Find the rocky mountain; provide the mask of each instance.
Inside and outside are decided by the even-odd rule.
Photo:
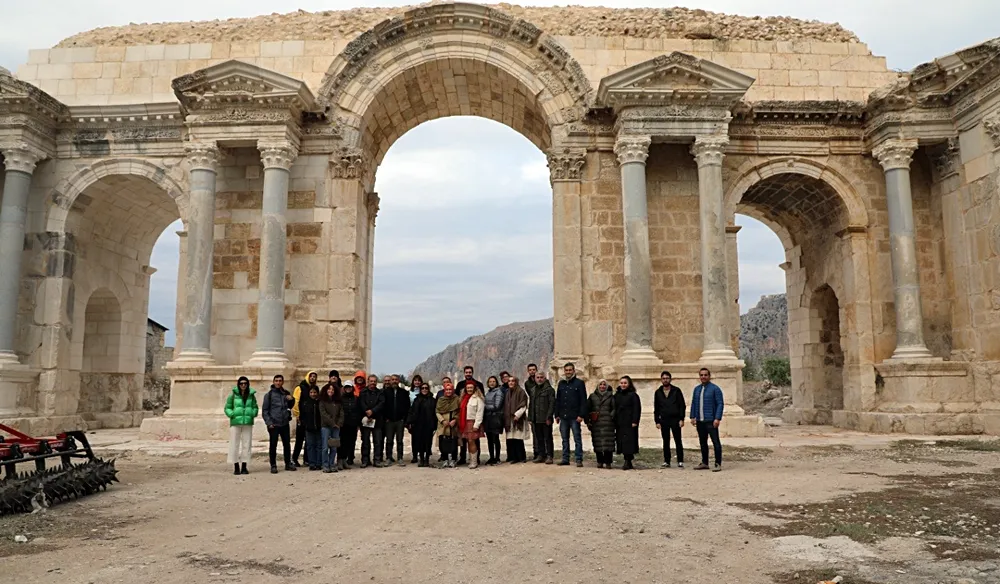
[[[758,303],[745,314],[741,316],[740,345],[740,355],[745,361],[759,365],[763,358],[771,356],[788,357],[788,337],[787,304],[785,294],[776,294],[761,297]]]
[[[445,375],[453,376],[468,364],[474,367],[480,380],[485,382],[487,376],[505,370],[522,377],[528,363],[536,363],[542,371],[547,368],[554,349],[553,319],[506,324],[484,334],[470,337],[461,342],[449,346],[416,366],[411,373],[418,373],[426,380],[438,380]]]
[[[521,377],[528,363],[534,362],[543,370],[547,367],[552,356],[554,344],[553,323],[551,319],[513,323],[501,326],[487,333],[470,337],[461,342],[451,345],[417,365],[412,371],[422,375],[425,379],[438,380],[445,375],[455,376],[465,365],[472,365],[481,378],[507,370]],[[758,365],[763,358],[769,356],[788,357],[787,307],[785,294],[762,296],[756,306],[741,316],[740,345],[742,358]]]

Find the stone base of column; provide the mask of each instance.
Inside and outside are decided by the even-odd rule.
[[[61,432],[76,430],[89,430],[91,425],[78,415],[60,416],[42,416],[32,415],[16,417],[8,417],[0,415],[0,423],[11,427],[23,433],[36,437],[53,436]]]
[[[731,348],[725,347],[727,348],[711,349],[705,349],[702,354],[699,360],[705,362],[711,362],[715,363],[722,362],[735,362],[739,361],[742,367],[743,363],[739,359],[735,353]]]
[[[289,361],[287,354],[282,351],[255,351],[251,356],[249,360],[245,362],[245,366],[260,368],[278,368],[283,369],[288,365]]]
[[[296,375],[296,368],[289,361],[279,367],[262,366],[249,364],[220,366],[191,365],[181,361],[172,361],[165,367],[171,378],[170,406],[161,417],[150,417],[143,420],[140,429],[140,436],[147,439],[227,439],[229,434],[229,422],[223,412],[224,405],[239,376],[247,376],[257,396],[258,404],[262,404],[264,394],[269,390],[274,374],[281,374],[286,378],[285,387],[291,391],[300,380]]]
[[[21,396],[32,395],[37,386],[40,370],[18,362],[15,355],[13,360],[0,360],[0,418],[14,418],[31,414],[33,409],[24,404]]]
[[[864,432],[886,434],[899,433],[921,435],[1000,435],[1000,411],[953,413],[903,413],[834,411],[833,426]]]
[[[170,368],[171,363],[183,364],[182,367],[187,368],[202,366],[212,366],[216,363],[213,355],[208,351],[181,351],[173,361],[166,364],[165,368]]]
[[[905,346],[897,347],[890,360],[897,361],[930,360],[944,361],[942,358],[933,356],[927,348],[922,345],[916,346]]]

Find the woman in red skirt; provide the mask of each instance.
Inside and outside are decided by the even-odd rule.
[[[469,468],[473,469],[478,467],[477,446],[478,440],[484,436],[483,423],[485,412],[485,398],[474,382],[470,381],[466,383],[460,407],[459,426],[460,435],[467,444],[470,463]]]

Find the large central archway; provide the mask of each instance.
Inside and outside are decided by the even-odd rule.
[[[531,24],[486,7],[469,4],[450,4],[416,8],[400,17],[383,22],[351,42],[329,67],[318,97],[335,123],[343,147],[333,158],[335,213],[342,211],[346,218],[353,207],[354,241],[339,247],[344,254],[338,261],[352,276],[343,282],[333,282],[332,296],[353,309],[353,320],[347,310],[341,311],[346,320],[335,324],[330,332],[338,338],[326,351],[328,362],[346,366],[352,362],[370,363],[374,229],[379,200],[374,190],[376,172],[387,151],[400,136],[423,122],[450,116],[477,116],[497,121],[521,134],[549,156],[550,161],[568,122],[582,118],[591,88],[581,68],[555,40]],[[553,211],[554,267],[557,353],[578,354],[581,340],[582,277],[580,256],[579,197],[567,196],[554,186]],[[580,179],[584,153],[574,153],[580,162],[566,160],[565,154],[554,163],[560,177]],[[560,339],[569,340],[566,350],[560,351]]]

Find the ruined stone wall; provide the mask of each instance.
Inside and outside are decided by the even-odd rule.
[[[354,37],[332,35],[322,40],[295,40],[273,41],[217,39],[211,42],[165,44],[96,46],[34,50],[29,53],[28,62],[17,70],[17,77],[34,84],[68,105],[98,105],[132,103],[175,102],[170,83],[174,78],[233,58],[303,80],[315,93],[334,59]],[[896,79],[897,74],[887,69],[884,57],[873,56],[866,45],[856,42],[828,42],[813,40],[782,40],[639,38],[635,36],[555,36],[573,57],[578,61],[594,88],[604,76],[676,50],[721,64],[756,78],[746,97],[747,101],[772,100],[865,100],[871,91]]]
[[[238,364],[248,360],[256,348],[258,290],[263,182],[263,167],[257,149],[235,149],[219,173],[215,221],[215,244],[213,258],[213,309],[212,346],[216,360],[221,364]],[[325,337],[321,322],[327,318],[328,303],[327,260],[330,244],[330,210],[318,206],[317,193],[324,191],[327,156],[303,156],[298,159],[291,170],[286,229],[287,243],[285,310],[285,349],[299,364],[308,365],[322,359],[322,341]]]
[[[700,356],[703,348],[702,302],[699,215],[699,192],[697,167],[687,145],[664,144],[652,146],[647,164],[647,187],[650,251],[652,266],[651,280],[653,304],[653,348],[666,363],[696,362]]]
[[[928,350],[937,357],[950,358],[952,350],[952,321],[951,304],[952,292],[948,284],[945,265],[944,236],[941,198],[932,196],[933,175],[926,156],[915,156],[911,166],[911,179],[913,202],[914,223],[917,235],[916,247],[920,279],[924,337]]]

